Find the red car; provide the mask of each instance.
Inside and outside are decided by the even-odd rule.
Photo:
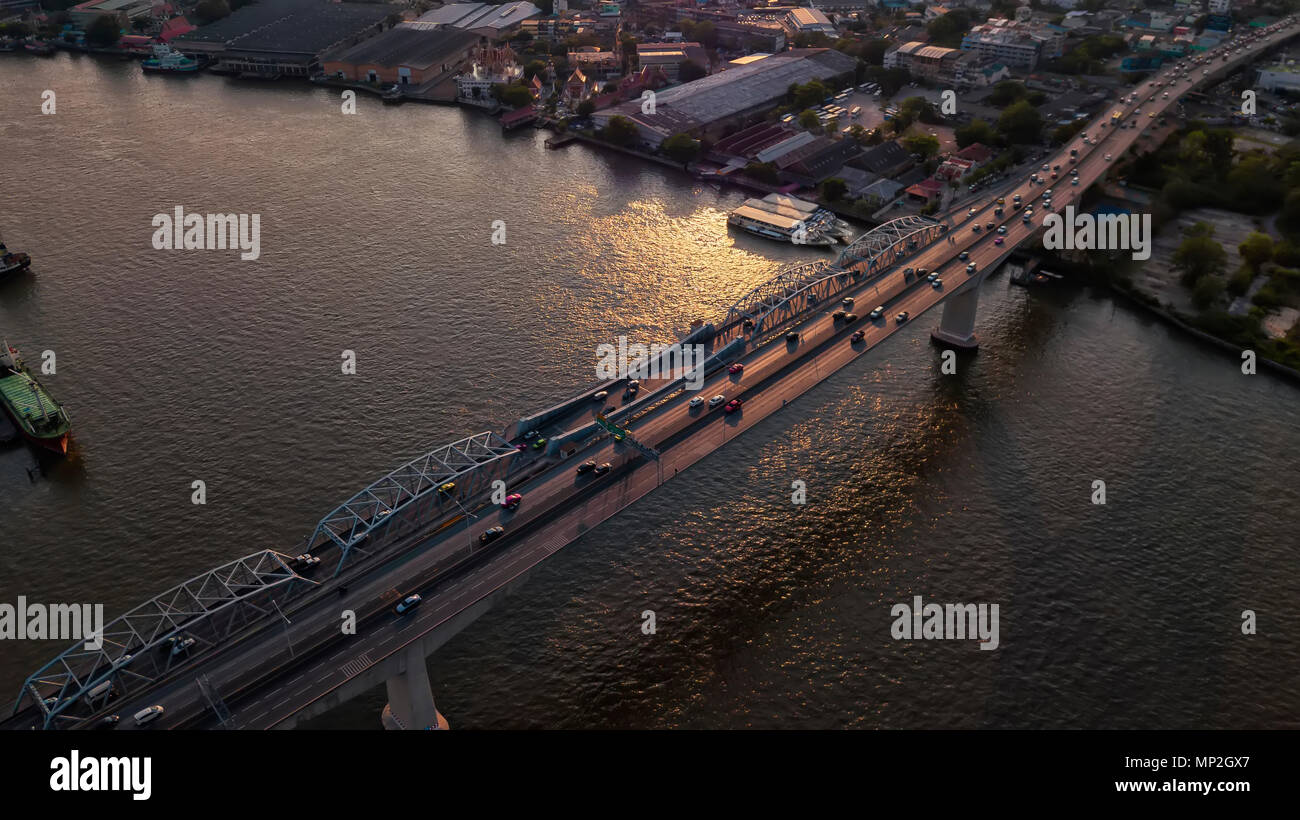
[[[741,373],[744,368],[743,364],[739,363],[733,363],[728,369],[728,374],[734,374]]]
[[[523,495],[516,493],[507,495],[501,506],[506,509],[513,510],[519,506],[523,499]]]
[[[739,410],[743,403],[743,400],[737,398],[730,400],[724,408],[724,412],[729,414]]]

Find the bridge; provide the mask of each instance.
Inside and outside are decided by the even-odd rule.
[[[1183,78],[1184,62],[1139,86],[1135,101],[1106,107],[1087,129],[1088,141],[1074,140],[1045,162],[1059,177],[1039,185],[1020,178],[966,213],[948,214],[944,222],[908,215],[881,225],[849,245],[834,259],[789,266],[682,339],[708,349],[700,391],[691,391],[680,373],[643,380],[639,392],[622,379],[612,380],[513,424],[505,433],[484,432],[430,451],[384,476],[327,514],[298,547],[281,552],[264,549],[179,584],[107,624],[94,649],[79,642],[28,676],[2,725],[7,729],[87,728],[109,715],[121,715],[118,731],[136,729],[130,715],[155,703],[166,709],[153,728],[287,728],[383,684],[389,696],[381,721],[389,728],[446,728],[429,684],[427,660],[441,645],[515,590],[542,561],[871,350],[927,311],[943,304],[934,341],[952,347],[974,348],[979,286],[1012,252],[1042,229],[1040,208],[1028,221],[1011,205],[1014,195],[1032,207],[1050,187],[1055,210],[1077,202],[1178,98],[1201,82],[1217,78],[1297,33],[1292,18],[1225,62],[1213,52]],[[744,402],[734,413],[690,404],[692,397],[718,394]],[[884,315],[846,324],[831,312],[842,305],[863,314],[878,304]],[[424,602],[400,615],[394,604],[418,591]],[[517,509],[500,505],[505,490],[525,496]],[[574,464],[588,459],[609,468],[576,473]],[[1116,107],[1131,129],[1108,122]],[[935,284],[917,272],[923,269],[940,273]],[[1078,185],[1067,182],[1071,168],[1078,171]],[[728,372],[732,361],[744,364],[743,372]]]

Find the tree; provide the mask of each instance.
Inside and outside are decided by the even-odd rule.
[[[820,130],[820,121],[816,113],[811,110],[805,110],[799,115],[798,122],[800,127],[810,131],[816,131]]]
[[[813,80],[801,86],[792,86],[794,106],[803,110],[818,105],[829,95],[829,90],[819,81]]]
[[[86,39],[89,44],[99,47],[106,47],[111,46],[117,42],[121,36],[117,20],[113,15],[98,15],[87,29],[86,34]]]
[[[708,49],[716,48],[717,42],[716,28],[711,21],[706,20],[697,23],[693,30],[692,39]]]
[[[695,159],[700,151],[701,143],[685,133],[677,133],[666,139],[661,146],[662,151],[671,158],[682,163],[687,163]]]
[[[611,117],[602,135],[608,142],[625,147],[631,147],[639,140],[639,132],[636,125],[629,119],[620,115],[616,115]]]
[[[524,66],[523,73],[524,79],[530,81],[539,74],[543,73],[546,69],[546,64],[540,60],[531,60]]]
[[[744,173],[754,179],[772,185],[779,183],[779,175],[776,166],[770,162],[766,163],[751,162],[744,168]]]
[[[987,121],[980,119],[975,119],[965,126],[960,127],[954,130],[954,135],[957,145],[963,148],[975,143],[981,143],[986,145],[995,144],[1000,140],[997,133]]]
[[[1202,278],[1219,272],[1224,267],[1227,257],[1221,245],[1210,236],[1203,234],[1192,234],[1183,240],[1173,257],[1173,267],[1182,272],[1181,281],[1185,286],[1194,288]]]
[[[1042,117],[1036,109],[1024,99],[1007,107],[999,117],[997,129],[1010,143],[1028,144],[1037,142],[1040,137],[1043,122]]]
[[[681,64],[679,70],[679,78],[681,82],[688,82],[700,79],[708,75],[707,69],[694,60],[688,60]]]
[[[1238,246],[1239,255],[1253,268],[1258,270],[1259,266],[1272,258],[1274,251],[1272,239],[1266,234],[1255,231],[1248,235],[1244,241]]]
[[[1003,108],[1026,97],[1028,92],[1026,88],[1022,83],[1011,80],[1005,80],[998,83],[987,97],[986,102],[996,107]]]
[[[902,144],[910,153],[920,154],[924,160],[937,154],[940,146],[939,140],[934,136],[927,134],[910,134],[902,139]]]
[[[580,101],[575,112],[581,117],[587,117],[594,113],[595,105],[593,101],[589,99]]]
[[[1206,275],[1198,280],[1192,290],[1191,299],[1194,306],[1201,310],[1211,307],[1224,291],[1225,287],[1223,280],[1219,276]]]
[[[515,108],[519,108],[532,103],[532,95],[526,87],[517,84],[499,85],[493,86],[494,97],[503,104]]]
[[[847,193],[847,186],[843,179],[837,178],[829,178],[821,183],[821,192],[823,197],[827,200],[833,202],[840,201]]]

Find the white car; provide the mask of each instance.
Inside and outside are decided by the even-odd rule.
[[[700,406],[704,403],[704,398],[700,396],[696,396],[690,400],[689,405],[690,408],[696,408]]]
[[[726,401],[725,395],[719,394],[712,397],[708,400],[708,406],[711,408],[717,407]]]
[[[1108,153],[1109,154],[1105,154],[1104,160],[1109,161],[1112,159],[1112,155]]]

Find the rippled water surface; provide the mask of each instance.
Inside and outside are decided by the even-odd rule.
[[[1265,375],[1244,377],[1231,357],[1202,347],[1103,296],[1069,289],[1027,292],[994,278],[980,297],[980,352],[954,377],[940,376],[928,317],[548,561],[508,606],[492,611],[430,659],[438,705],[455,727],[1295,727],[1300,707],[1300,481],[1300,389]],[[0,232],[36,259],[31,273],[0,283],[0,332],[34,361],[53,349],[59,370],[45,381],[75,422],[72,455],[30,482],[26,446],[0,449],[0,600],[103,601],[110,616],[190,576],[259,548],[292,549],[335,504],[408,458],[469,433],[498,428],[591,382],[594,346],[622,333],[648,340],[672,338],[697,317],[712,317],[782,264],[817,253],[727,233],[724,216],[744,195],[581,146],[546,151],[541,131],[504,135],[490,118],[456,109],[359,101],[357,116],[341,115],[337,92],[303,86],[143,76],[137,66],[63,54],[47,60],[0,54]],[[893,641],[890,607],[917,594],[929,601],[998,603],[1002,646],[984,653],[973,642]],[[188,211],[261,213],[261,259],[243,263],[235,251],[154,251],[151,217],[179,205]],[[63,646],[25,642],[1,647],[0,697],[12,698],[24,677]],[[310,725],[376,729],[385,694],[378,689]],[[807,481],[808,504],[790,504],[792,480]],[[341,351],[356,351],[358,375],[340,374]],[[1244,609],[1258,613],[1258,635],[1240,634]],[[57,92],[57,115],[39,114],[44,89]],[[193,480],[207,483],[208,505],[189,503]],[[1107,504],[1091,504],[1093,480],[1106,481]],[[657,634],[641,634],[641,612],[656,612]],[[492,245],[493,221],[505,220],[507,243]]]

